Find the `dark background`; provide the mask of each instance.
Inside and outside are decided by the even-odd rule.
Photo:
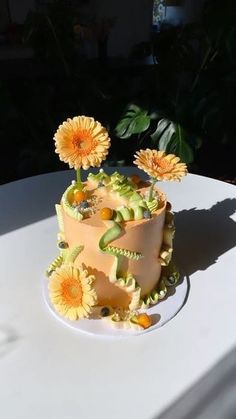
[[[134,103],[153,114],[157,113],[181,125],[187,133],[187,141],[193,150],[194,160],[188,165],[191,172],[235,182],[235,167],[236,143],[235,136],[236,102],[236,14],[234,1],[207,0],[203,1],[185,0],[165,1],[166,17],[158,27],[152,25],[152,0],[127,1],[66,0],[17,2],[0,0],[0,130],[1,152],[0,156],[1,183],[51,171],[67,169],[66,165],[60,162],[54,152],[53,135],[59,124],[67,118],[82,114],[93,116],[108,128],[112,139],[112,146],[107,163],[111,165],[132,164],[132,152],[142,147],[158,147],[149,137],[135,134],[125,140],[117,137],[115,129],[128,103]]]

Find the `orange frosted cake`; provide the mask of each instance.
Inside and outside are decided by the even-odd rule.
[[[141,150],[136,153],[134,163],[151,176],[149,181],[143,182],[138,175],[125,176],[117,172],[109,174],[100,168],[97,173],[89,173],[86,180],[81,182],[80,168],[98,167],[107,155],[110,142],[107,131],[100,124],[92,118],[81,116],[66,120],[58,129],[55,135],[56,150],[60,158],[77,171],[77,178],[65,191],[60,202],[56,207],[59,229],[57,244],[60,254],[47,269],[49,296],[55,311],[69,320],[76,321],[85,318],[109,320],[111,325],[118,327],[148,328],[151,324],[151,319],[144,309],[164,298],[167,293],[168,287],[174,285],[179,280],[179,275],[172,261],[174,226],[170,203],[166,201],[166,197],[155,185],[158,180],[179,180],[186,172],[186,167],[174,154],[166,155],[163,151],[149,150]]]

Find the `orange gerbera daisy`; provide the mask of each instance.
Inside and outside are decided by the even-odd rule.
[[[180,181],[181,177],[187,174],[187,167],[185,163],[179,163],[180,158],[172,154],[167,154],[163,151],[151,150],[150,148],[145,150],[141,150],[136,153],[134,162],[140,169],[145,171],[149,176],[157,180],[175,180]]]
[[[92,286],[92,284],[95,278],[93,275],[88,275],[88,271],[76,268],[72,265],[67,265],[63,264],[62,266],[56,269],[50,277],[49,288],[49,297],[56,311],[70,320],[77,320],[84,317],[88,317],[91,312],[91,307],[95,305],[97,300],[96,292]]]
[[[54,137],[56,148],[56,153],[58,153],[61,160],[69,164],[70,168],[78,169],[82,168],[86,170],[90,167],[99,167],[102,161],[106,158],[110,144],[110,139],[107,130],[98,122],[91,117],[81,116],[77,116],[62,123],[59,127]]]

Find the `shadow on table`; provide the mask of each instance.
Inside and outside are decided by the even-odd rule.
[[[72,174],[69,170],[64,172],[58,172],[36,176],[28,178],[1,186],[0,193],[1,212],[0,223],[0,235],[4,234],[26,226],[49,217],[55,215],[55,203],[59,202],[63,191],[70,183],[72,178]]]
[[[200,210],[195,208],[181,211],[175,214],[176,234],[174,245],[175,253],[175,258],[178,265],[183,267],[188,276],[199,270],[205,270],[210,266],[215,263],[220,256],[232,248],[236,245],[236,222],[230,216],[234,214],[236,210],[236,198],[233,199],[227,199],[217,203],[209,209],[204,209]]]
[[[17,334],[16,332],[11,326],[5,325],[0,324],[0,360],[7,355],[13,351],[16,347],[20,338]]]
[[[236,400],[235,396],[236,392],[236,348],[229,353],[201,379],[173,404],[158,416],[151,418],[154,419],[235,419],[236,415]]]

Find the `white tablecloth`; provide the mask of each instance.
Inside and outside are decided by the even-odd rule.
[[[163,327],[153,332],[137,337],[124,338],[119,340],[96,338],[78,333],[64,326],[51,315],[42,298],[42,280],[46,267],[56,254],[57,221],[54,213],[54,204],[59,201],[62,193],[73,177],[73,171],[65,171],[30,178],[0,186],[1,219],[0,226],[2,235],[0,239],[1,258],[0,269],[0,416],[4,419],[86,419],[90,418],[105,419],[150,419],[156,417],[194,384],[236,345],[236,306],[235,302],[236,290],[236,188],[232,185],[195,175],[188,175],[179,183],[161,183],[160,188],[166,192],[176,214],[176,224],[177,230],[175,242],[176,257],[181,265],[190,276],[190,290],[187,302],[177,316]]]

